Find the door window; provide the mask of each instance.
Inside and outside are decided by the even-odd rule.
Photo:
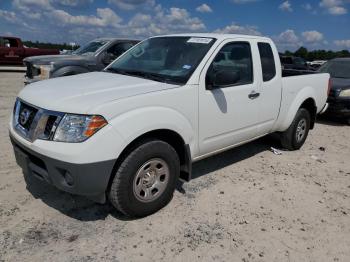
[[[4,45],[5,47],[12,48],[17,48],[18,46],[17,40],[12,38],[5,38],[3,39]]]
[[[119,43],[114,45],[107,50],[107,53],[112,56],[113,56],[113,60],[120,56],[122,54],[133,46],[133,44],[129,42],[124,42],[126,43]]]
[[[214,59],[207,72],[206,79],[206,84],[208,89],[218,87],[225,87],[237,85],[241,85],[248,84],[253,82],[253,68],[251,50],[250,44],[246,42],[234,42],[225,45],[218,53]]]
[[[276,69],[274,57],[272,49],[269,43],[258,43],[258,47],[260,55],[261,64],[262,68],[263,80],[265,82],[269,81],[275,77],[276,73]]]

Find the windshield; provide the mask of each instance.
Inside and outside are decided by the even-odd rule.
[[[105,40],[103,41],[92,41],[84,45],[73,52],[72,53],[76,55],[92,55],[109,41]]]
[[[330,61],[323,65],[319,70],[319,72],[324,73],[328,73],[330,74],[332,78],[345,78],[350,79],[350,60],[346,61]]]
[[[106,70],[112,72],[151,79],[156,81],[180,84],[185,84],[203,58],[215,41],[215,39],[211,38],[185,37],[157,37],[153,38],[147,39],[128,51],[108,67]]]

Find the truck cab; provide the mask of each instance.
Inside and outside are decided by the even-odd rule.
[[[3,64],[18,64],[20,60],[24,58],[24,49],[22,45],[22,43],[18,38],[12,37],[0,37],[0,63]]]

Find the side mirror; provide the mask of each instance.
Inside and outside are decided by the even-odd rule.
[[[212,90],[212,89],[226,87],[231,86],[239,82],[240,78],[240,76],[238,72],[235,72],[231,70],[220,70],[214,75],[211,82],[207,87],[207,89]]]

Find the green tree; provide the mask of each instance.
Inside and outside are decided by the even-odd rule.
[[[305,47],[301,47],[295,52],[295,56],[301,57],[305,59],[307,59],[308,55],[308,51]]]

